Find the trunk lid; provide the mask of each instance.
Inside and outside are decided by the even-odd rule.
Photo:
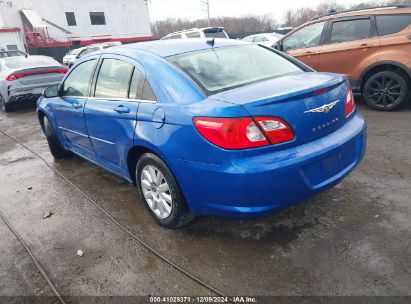
[[[336,74],[309,72],[299,74],[289,75],[234,89],[216,94],[209,97],[218,100],[240,105],[252,116],[273,116],[278,117],[286,121],[292,128],[295,136],[293,141],[277,145],[286,148],[292,146],[299,145],[325,136],[333,132],[342,126],[346,122],[345,109],[345,102],[348,86],[348,82],[344,76]]]
[[[24,85],[38,85],[52,83],[61,81],[65,74],[61,72],[65,67],[59,66],[41,66],[43,67],[38,67],[18,69],[13,71],[13,74],[25,74],[25,76],[21,77],[16,80],[17,81]]]

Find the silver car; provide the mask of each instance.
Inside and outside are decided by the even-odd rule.
[[[17,56],[15,57],[8,57],[0,58],[0,109],[6,112],[12,110],[15,104],[22,102],[36,101],[44,89],[50,86],[59,84],[68,70],[51,57],[43,56]]]

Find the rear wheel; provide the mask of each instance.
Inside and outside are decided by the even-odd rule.
[[[367,80],[363,88],[363,97],[366,103],[372,108],[377,110],[386,111],[394,110],[398,108],[406,102],[408,97],[409,91],[407,80],[404,76],[399,73],[392,71],[383,71],[372,75]]]
[[[59,159],[66,157],[70,154],[63,146],[57,136],[54,129],[46,116],[44,116],[43,120],[44,128],[44,132],[46,136],[48,143],[50,151],[54,158]]]
[[[189,210],[179,187],[173,175],[167,166],[160,158],[155,155],[150,153],[145,153],[139,160],[136,167],[136,181],[145,205],[148,210],[157,223],[164,227],[173,229],[181,227],[191,222],[194,218]]]
[[[0,107],[1,111],[6,112],[10,112],[12,110],[12,106],[10,104],[6,103],[2,95],[0,95]]]

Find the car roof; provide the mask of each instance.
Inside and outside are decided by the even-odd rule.
[[[222,39],[216,38],[214,41],[214,45],[210,44],[211,39],[197,38],[192,38],[190,39],[160,40],[130,44],[119,46],[112,47],[104,50],[102,53],[113,53],[117,50],[129,51],[136,50],[142,50],[148,52],[153,53],[161,57],[166,57],[183,53],[215,48],[232,46],[241,45],[248,45],[252,44],[240,40],[226,39]]]
[[[362,9],[343,12],[337,13],[332,13],[324,16],[320,16],[312,19],[312,21],[322,21],[337,18],[350,17],[354,16],[375,15],[388,15],[406,13],[411,13],[411,6],[398,7],[394,6],[391,6],[387,7],[379,7],[368,9]]]

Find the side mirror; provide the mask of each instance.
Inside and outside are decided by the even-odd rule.
[[[51,98],[58,97],[59,95],[59,86],[56,85],[54,86],[47,87],[46,90],[45,88],[42,95],[46,98]]]

